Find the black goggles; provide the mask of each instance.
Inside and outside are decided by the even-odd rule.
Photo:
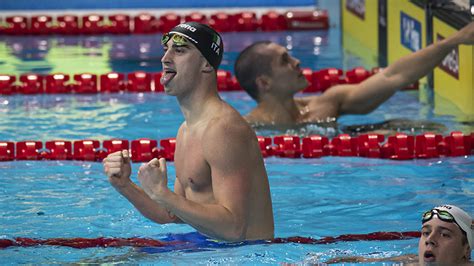
[[[435,209],[433,209],[428,211],[427,211],[423,214],[422,219],[422,224],[429,221],[430,220],[435,216],[433,215],[437,215],[440,220],[445,222],[454,223],[460,227],[461,228],[457,222],[456,221],[453,215],[451,215],[448,211]]]

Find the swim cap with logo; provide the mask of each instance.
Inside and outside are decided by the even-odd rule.
[[[164,45],[170,40],[173,35],[177,34],[182,36],[195,45],[196,47],[207,60],[211,64],[216,71],[221,62],[224,49],[222,39],[220,35],[213,29],[207,25],[195,22],[187,22],[178,25],[171,29],[171,31],[163,36],[162,43]]]

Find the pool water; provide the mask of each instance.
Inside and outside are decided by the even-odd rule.
[[[337,157],[324,157],[320,159],[285,159],[272,157],[265,160],[269,176],[275,216],[275,236],[280,237],[300,236],[317,238],[344,234],[365,233],[380,231],[417,231],[420,226],[420,213],[435,205],[447,202],[458,205],[472,213],[474,189],[472,167],[474,160],[470,157],[408,161]],[[28,237],[32,238],[115,237],[137,237],[161,239],[170,233],[179,235],[195,231],[187,225],[158,225],[144,218],[122,197],[111,187],[103,174],[101,163],[70,161],[14,161],[0,163],[0,222],[2,226],[1,238]],[[64,247],[12,247],[0,251],[0,261],[12,263],[74,263],[84,261],[111,262],[200,264],[219,263],[265,263],[274,264],[284,262],[324,261],[333,257],[356,255],[379,257],[415,253],[417,249],[417,239],[398,241],[348,242],[320,245],[288,244],[265,244],[220,248],[207,248],[192,250],[171,250],[150,254],[129,248],[102,248],[76,249]],[[175,173],[174,166],[169,163],[169,176],[173,177]],[[133,164],[135,178],[139,164]]]
[[[474,215],[474,160],[472,156],[462,157],[405,161],[344,157],[325,157],[318,159],[288,159],[272,157],[264,159],[270,182],[274,211],[276,237],[300,236],[317,238],[345,234],[361,234],[379,231],[415,231],[420,229],[420,217],[422,212],[436,205],[446,203],[457,205]],[[179,237],[196,231],[188,225],[158,225],[144,218],[133,206],[111,187],[102,171],[102,165],[97,162],[63,161],[12,161],[0,163],[0,238],[27,237],[31,238],[116,237],[136,237],[162,239],[171,234]],[[183,118],[175,99],[160,93],[124,93],[89,95],[26,95],[0,96],[0,140],[16,141],[31,140],[45,141],[59,139],[69,140],[92,139],[103,140],[118,138],[131,140],[141,138],[161,139],[174,137]],[[169,264],[249,264],[316,263],[335,257],[360,255],[368,257],[386,257],[417,252],[417,239],[395,241],[376,241],[342,242],[322,245],[288,244],[264,244],[188,249],[164,249],[150,254],[130,247],[78,249],[46,246],[32,247],[13,247],[0,250],[1,264],[111,263],[115,262]],[[101,74],[109,71],[128,72],[139,70],[157,72],[161,70],[159,59],[163,53],[159,44],[160,36],[154,35],[127,36],[51,37],[0,37],[0,73],[19,74],[27,72],[43,73],[58,72],[73,73],[90,72]],[[315,70],[326,67],[351,68],[361,64],[359,59],[342,53],[338,27],[327,31],[305,32],[234,33],[224,34],[226,52],[221,69],[232,71],[237,53],[253,41],[269,39],[285,46],[302,61],[301,65]],[[337,128],[324,128],[314,125],[286,132],[302,135],[320,133],[331,137],[340,133],[342,127],[363,122],[376,123],[389,119],[404,118],[442,123],[446,128],[441,132],[445,135],[455,130],[471,133],[473,126],[457,122],[453,117],[436,115],[431,105],[418,103],[418,92],[399,92],[371,114],[341,117]],[[243,92],[221,93],[223,98],[244,115],[256,104]],[[270,130],[258,130],[257,134],[272,136],[285,132]],[[173,184],[175,172],[173,163],[169,163],[170,188]],[[133,164],[133,178],[140,164]]]

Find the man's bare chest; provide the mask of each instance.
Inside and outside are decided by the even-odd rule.
[[[204,157],[203,149],[204,147],[199,139],[187,136],[182,137],[184,138],[178,138],[176,143],[175,160],[174,165],[175,163],[176,176],[182,187],[186,190],[198,191],[207,190],[211,185],[211,171],[209,166]]]

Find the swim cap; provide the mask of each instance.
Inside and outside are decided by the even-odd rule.
[[[178,34],[184,37],[188,40],[194,44],[201,53],[213,67],[216,71],[220,64],[224,50],[222,39],[220,35],[213,29],[207,25],[195,22],[185,22],[174,27],[167,35],[168,37],[165,35],[162,41],[164,46],[174,34]]]
[[[449,212],[454,218],[457,223],[464,232],[466,233],[469,245],[471,249],[474,249],[474,226],[473,221],[470,215],[463,210],[456,206],[452,205],[443,205],[434,208],[432,209],[443,210]]]

